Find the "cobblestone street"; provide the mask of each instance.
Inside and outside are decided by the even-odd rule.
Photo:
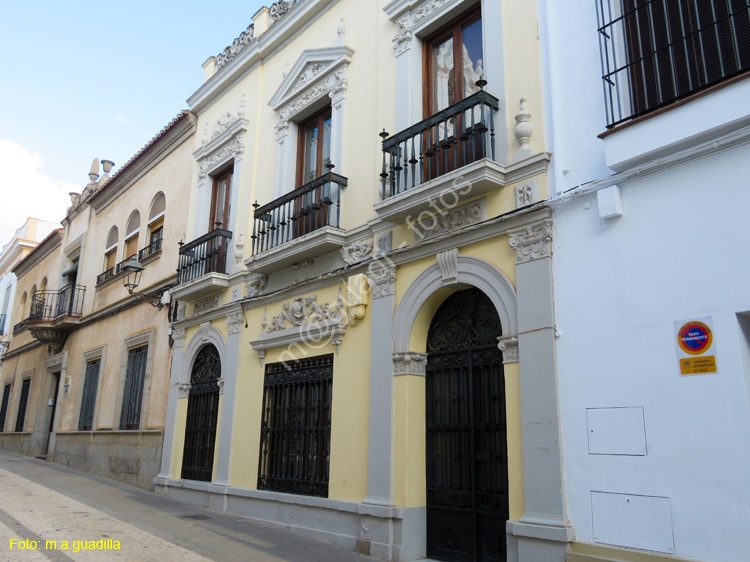
[[[220,561],[281,562],[365,562],[374,560],[331,545],[302,537],[283,528],[209,510],[166,498],[132,487],[35,459],[0,451],[0,561],[93,561],[110,560],[179,562]],[[96,549],[87,549],[86,541],[98,541]],[[19,549],[24,545],[33,545],[36,540],[37,549]],[[119,550],[101,548],[114,545],[119,542]]]

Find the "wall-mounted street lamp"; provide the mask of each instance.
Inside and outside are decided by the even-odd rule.
[[[123,265],[122,269],[125,273],[123,280],[124,285],[127,289],[129,294],[152,305],[160,310],[165,306],[162,300],[162,295],[153,295],[141,293],[136,293],[135,290],[139,285],[142,273],[144,268],[134,255],[130,260]]]

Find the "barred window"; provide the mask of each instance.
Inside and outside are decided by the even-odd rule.
[[[30,388],[31,379],[29,378],[23,380],[19,405],[15,428],[15,432],[22,432],[24,427],[25,419]]]
[[[5,423],[7,415],[9,401],[10,395],[11,385],[7,383],[4,387],[2,399],[2,404],[0,407],[0,432],[4,432]]]
[[[270,364],[266,366],[263,402],[258,489],[305,495],[327,497],[329,476],[333,363],[333,354],[286,363]]]
[[[142,403],[147,356],[148,346],[143,346],[129,350],[127,364],[119,429],[124,430],[138,430],[140,426],[141,402]]]
[[[100,358],[87,363],[86,368],[81,405],[78,430],[81,431],[92,431],[95,408],[97,390],[100,366]]]

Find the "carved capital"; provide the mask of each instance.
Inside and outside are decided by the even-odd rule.
[[[421,376],[425,376],[427,360],[427,355],[423,353],[409,352],[407,353],[397,353],[393,354],[393,372],[394,376],[408,375]]]
[[[412,48],[414,35],[410,29],[405,29],[393,38],[392,43],[393,48],[396,52],[396,56],[399,56],[408,51]]]
[[[216,383],[219,388],[219,393],[220,395],[224,393],[224,385],[225,379],[226,378],[222,377],[218,379],[217,379]]]
[[[189,383],[179,383],[178,386],[178,397],[181,398],[188,398],[190,390],[193,386]]]
[[[184,347],[186,335],[186,328],[178,328],[177,329],[173,329],[172,334],[173,344],[173,348],[180,348]]]
[[[281,119],[274,127],[275,134],[277,139],[278,140],[286,136],[288,132],[290,123],[288,119]]]
[[[503,360],[503,364],[516,363],[519,361],[518,346],[518,336],[508,335],[504,336],[498,337],[498,349],[502,352]]]
[[[516,263],[520,264],[538,259],[550,257],[552,253],[553,232],[551,219],[547,219],[523,228],[509,231],[509,245],[516,251]]]
[[[230,314],[226,317],[227,327],[228,325],[228,335],[238,334],[242,332],[244,315],[242,311],[238,311]]]
[[[373,262],[368,269],[368,283],[371,287],[373,299],[395,294],[396,284],[396,279],[397,275],[395,266],[391,266],[378,262]]]
[[[333,105],[339,103],[345,99],[346,91],[348,84],[348,80],[344,79],[342,73],[336,73],[336,77],[338,81],[330,91],[329,96],[331,100]]]

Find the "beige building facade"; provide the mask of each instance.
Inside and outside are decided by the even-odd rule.
[[[128,162],[110,177],[113,162],[95,160],[89,175],[90,182],[80,194],[71,194],[72,204],[62,222],[63,228],[54,232],[13,269],[19,280],[13,316],[21,321],[13,328],[13,339],[2,364],[2,383],[10,398],[0,438],[2,448],[43,458],[150,489],[160,464],[171,351],[169,288],[175,281],[178,242],[185,238],[186,193],[189,189],[189,174],[194,126],[187,111],[182,112]],[[126,286],[127,268],[122,267],[133,257],[143,269],[134,294]]]

